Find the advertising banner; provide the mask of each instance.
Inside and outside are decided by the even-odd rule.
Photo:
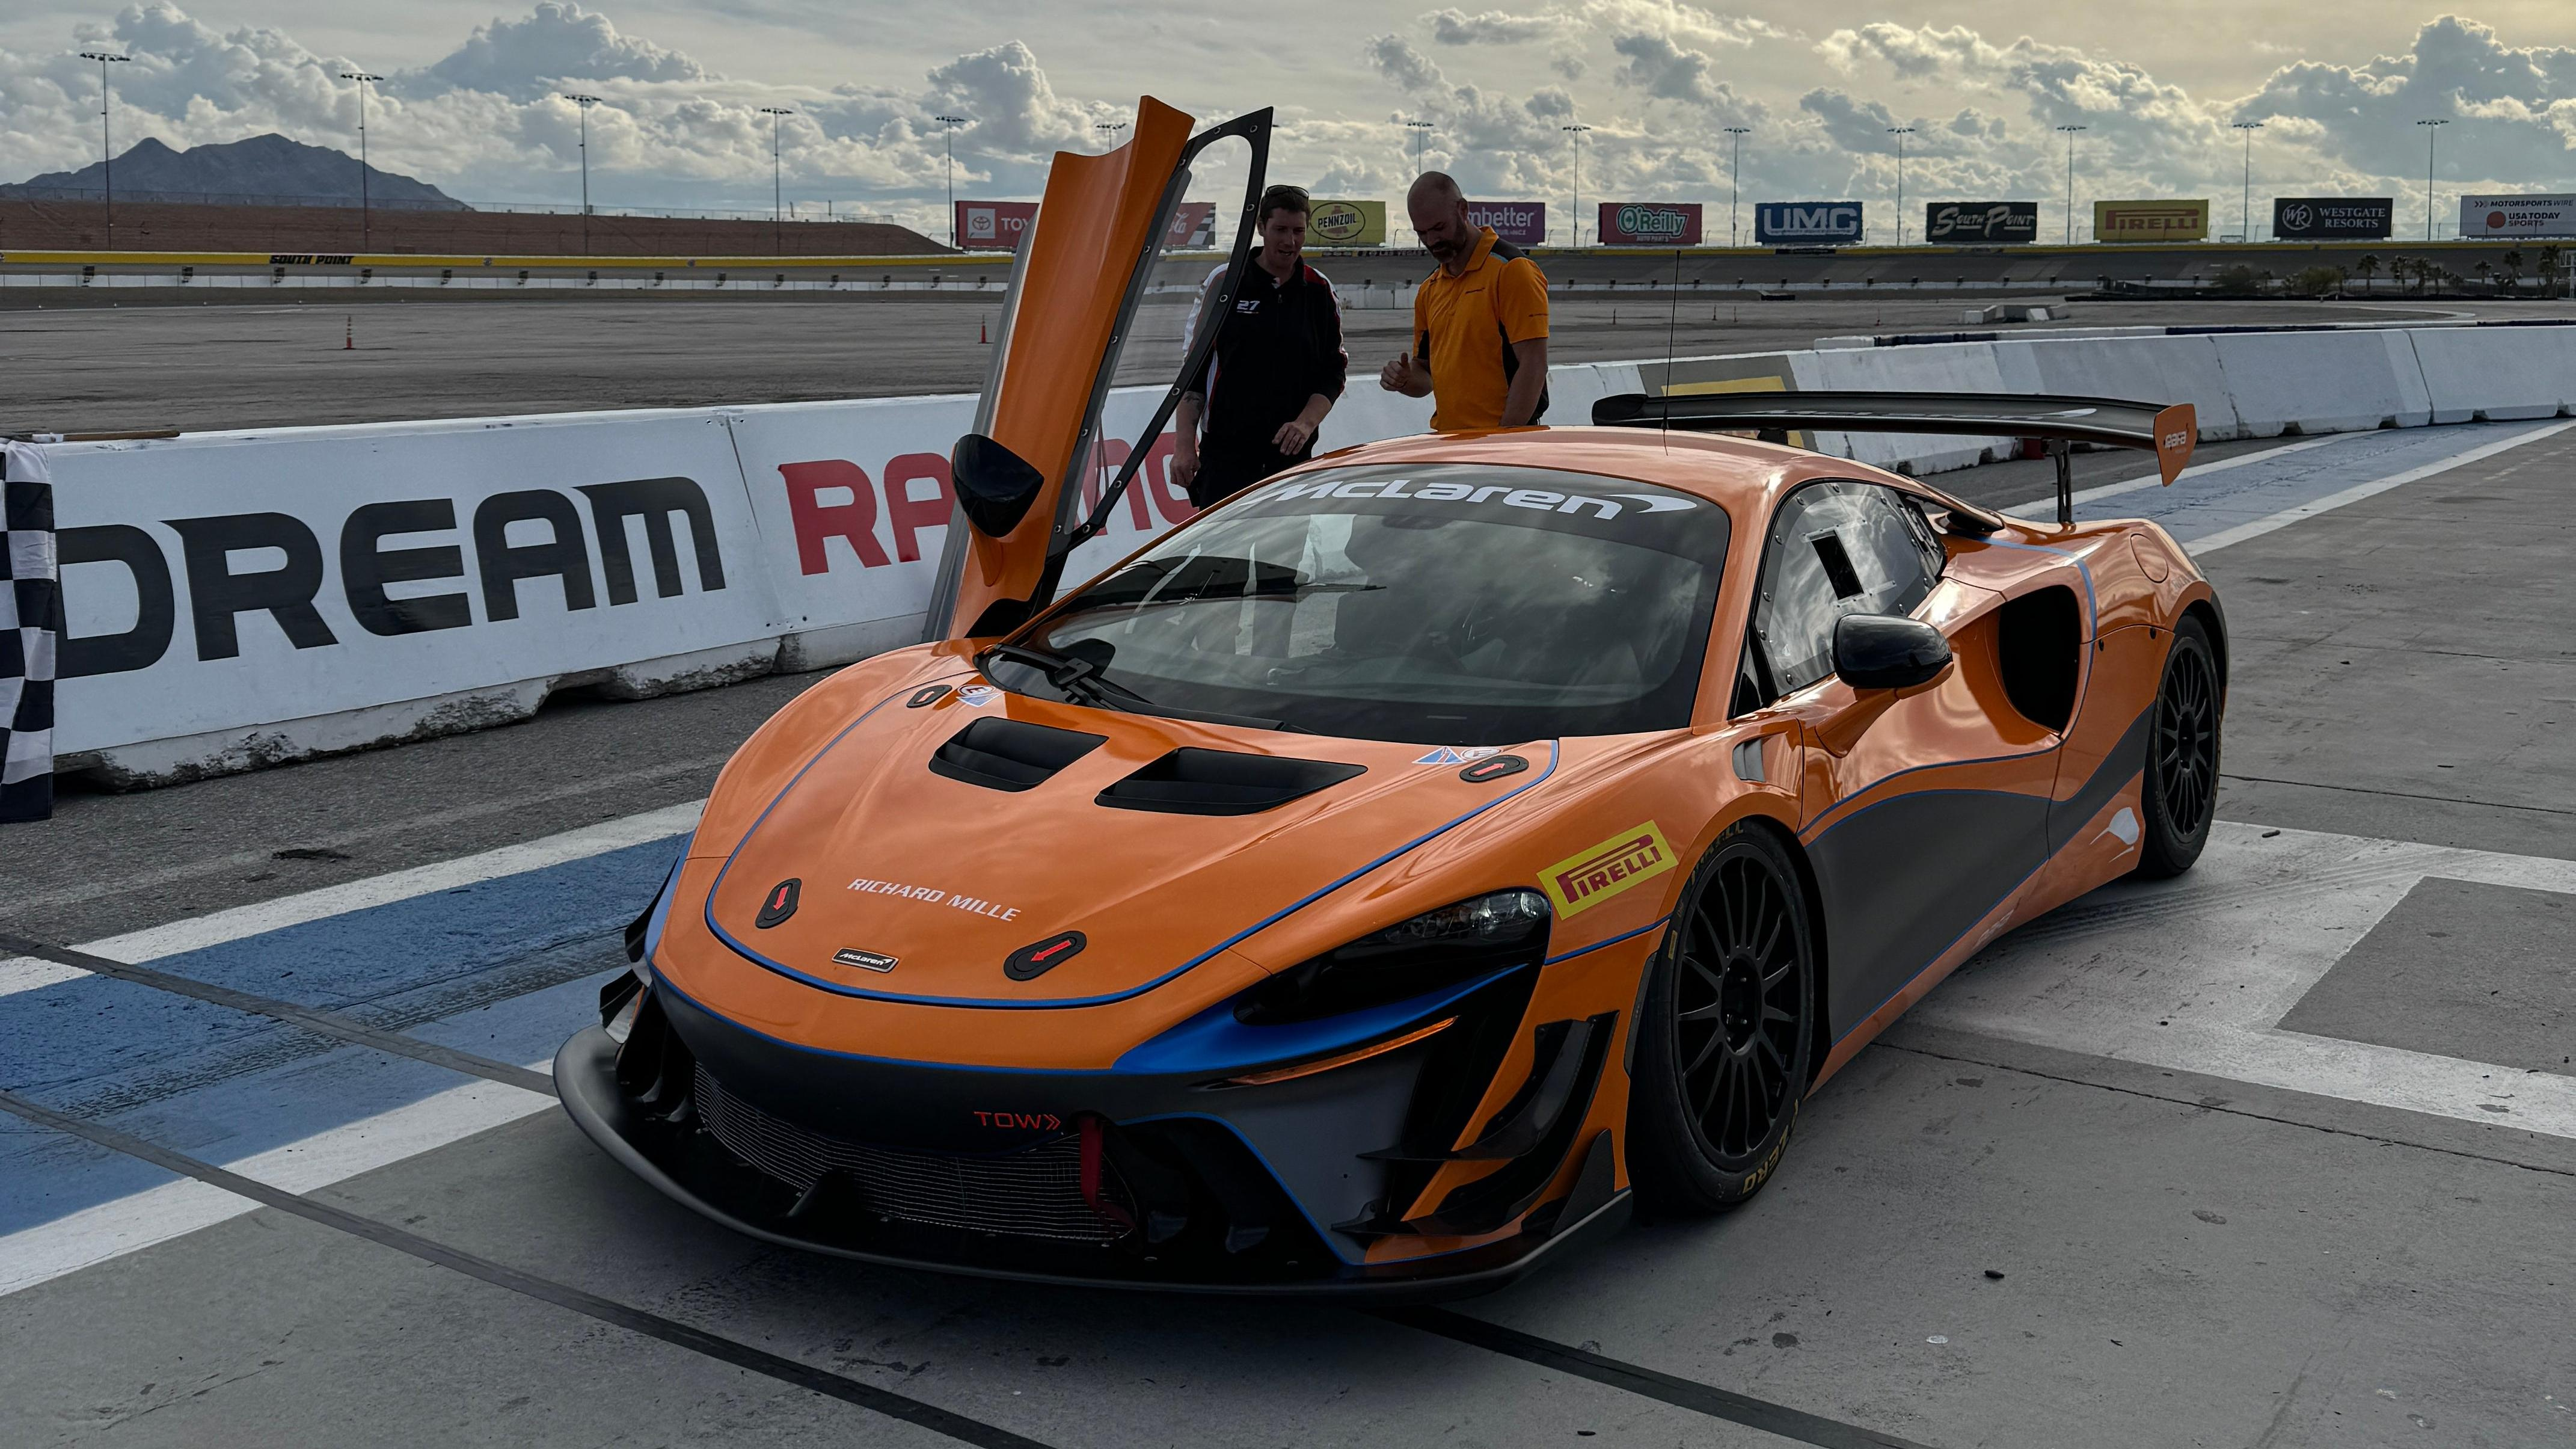
[[[1547,238],[1547,208],[1544,202],[1468,202],[1470,226],[1492,227],[1499,240],[1526,247],[1544,244]]]
[[[2275,198],[2273,228],[2276,239],[2332,239],[2371,240],[2386,239],[2392,236],[2394,205],[2393,198]]]
[[[2559,238],[2576,237],[2576,194],[2465,196],[2461,197],[2459,234],[2462,239],[2483,238]]]
[[[1210,202],[1185,202],[1177,207],[1166,232],[1165,245],[1172,248],[1207,249],[1219,244],[1214,235],[1215,204]],[[1231,235],[1224,240],[1229,246],[1232,240]]]
[[[1387,203],[1382,200],[1317,200],[1309,214],[1307,242],[1313,246],[1351,247],[1384,245],[1387,239]]]
[[[1923,239],[1932,244],[1971,245],[2017,244],[2035,242],[2038,228],[2038,204],[2034,202],[1959,202],[1928,204]]]
[[[1863,205],[1857,201],[1758,203],[1755,209],[1755,240],[1758,245],[1818,245],[1857,244],[1863,240]]]
[[[1038,204],[1031,202],[957,201],[955,217],[957,245],[966,250],[1015,250],[1037,212]]]
[[[1703,203],[1604,202],[1600,204],[1596,240],[1606,246],[1698,246],[1703,238]]]
[[[2209,203],[2203,199],[2102,201],[2094,202],[2094,240],[2104,243],[2158,243],[2203,241],[2209,236]]]

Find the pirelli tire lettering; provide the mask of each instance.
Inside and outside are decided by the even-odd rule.
[[[727,588],[726,559],[706,490],[692,477],[672,476],[490,493],[461,517],[456,499],[435,497],[366,502],[349,510],[326,537],[337,563],[337,587],[325,592],[325,538],[308,519],[275,510],[160,519],[177,537],[176,559],[151,530],[130,523],[102,524],[61,530],[61,565],[111,565],[123,571],[135,602],[130,626],[112,633],[67,636],[62,642],[61,677],[78,678],[151,668],[177,647],[203,662],[238,658],[245,617],[266,615],[297,650],[333,648],[354,635],[389,638],[667,599]],[[183,628],[174,583],[184,580],[188,604]],[[644,542],[640,560],[627,521],[640,521]]]

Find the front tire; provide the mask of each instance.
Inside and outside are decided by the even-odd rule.
[[[2201,854],[2211,830],[2218,782],[2222,699],[2215,658],[2204,626],[2198,618],[2186,616],[2175,625],[2164,671],[2151,715],[2147,758],[2142,785],[2143,827],[2138,875],[2148,879],[2169,878],[2189,869]]]
[[[1786,846],[1762,825],[1744,822],[1725,831],[1694,871],[1652,963],[1635,1029],[1639,1033],[1629,1115],[1629,1173],[1642,1201],[1669,1213],[1702,1214],[1733,1208],[1750,1199],[1770,1179],[1787,1147],[1811,1074],[1816,971],[1805,890]]]

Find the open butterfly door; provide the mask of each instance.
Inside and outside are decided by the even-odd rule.
[[[973,431],[958,440],[950,461],[957,504],[929,604],[926,639],[991,638],[1010,632],[1053,599],[1071,551],[1101,531],[1120,495],[1145,465],[1189,378],[1212,349],[1217,329],[1203,322],[1230,309],[1248,265],[1273,116],[1266,108],[1193,136],[1191,117],[1148,97],[1141,100],[1128,142],[1105,155],[1056,154],[1037,215],[1021,244]],[[1182,208],[1194,164],[1219,142],[1240,142],[1244,154],[1221,159],[1245,166],[1246,184],[1239,216],[1216,213],[1202,230]],[[1116,450],[1104,449],[1103,413],[1113,384],[1161,386],[1162,395],[1106,489],[1085,488]],[[1171,257],[1231,233],[1231,262],[1213,291],[1206,261],[1193,266]]]

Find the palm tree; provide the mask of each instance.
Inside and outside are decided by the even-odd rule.
[[[2478,275],[2482,282],[2491,282],[2492,265],[2486,260],[2482,258],[2474,263],[2473,269]]]
[[[2382,266],[2376,255],[2366,254],[2353,263],[2352,272],[2364,280],[2366,292],[2372,289],[2370,285]]]
[[[2557,287],[2557,276],[2560,264],[2560,249],[2554,245],[2541,247],[2537,255],[2537,266],[2544,283],[2544,295],[2555,295]]]
[[[2502,255],[2500,262],[2508,290],[2518,295],[2520,274],[2525,262],[2523,254],[2517,249],[2510,249]]]

